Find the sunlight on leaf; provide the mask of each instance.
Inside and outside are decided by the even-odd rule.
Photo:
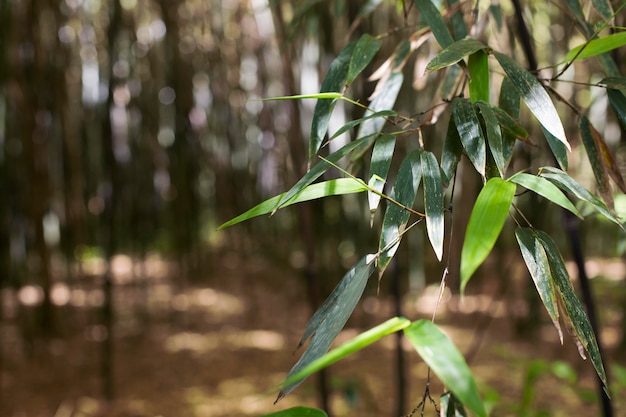
[[[370,178],[369,186],[379,193],[383,191],[390,165],[392,160],[395,147],[396,139],[395,135],[383,134],[376,142],[372,152],[369,176]],[[381,196],[369,190],[368,195],[369,210],[372,216],[379,206]]]
[[[427,320],[418,320],[404,330],[406,336],[422,358],[444,384],[467,408],[480,417],[486,417],[487,415],[473,376],[463,356],[449,338],[434,324]]]
[[[444,217],[443,196],[442,183],[440,175],[440,168],[434,155],[431,152],[421,151],[421,164],[423,176],[424,190],[424,197],[427,233],[433,249],[439,261],[442,261],[444,238]]]
[[[483,101],[478,101],[476,105],[483,120],[490,151],[493,157],[501,177],[504,177],[507,166],[509,162],[510,155],[505,156],[504,151],[503,138],[496,114],[491,106],[487,103]]]
[[[582,219],[582,215],[580,213],[566,196],[556,186],[546,179],[536,176],[524,173],[517,173],[508,180],[513,182],[529,190],[530,190],[569,211],[578,217]]]
[[[466,38],[468,39],[463,39],[452,44],[443,50],[430,61],[426,67],[426,71],[435,71],[455,64],[467,56],[468,56],[488,47],[478,40]]]
[[[475,110],[474,106],[469,99],[461,98],[455,98],[452,103],[452,113],[458,134],[466,154],[479,174],[484,178],[485,176],[486,154],[486,146],[479,120]]]
[[[596,56],[608,52],[626,45],[626,32],[620,32],[612,34],[599,38],[593,39],[585,43],[574,48],[567,53],[564,59],[564,62],[569,62],[573,60],[580,60]]]

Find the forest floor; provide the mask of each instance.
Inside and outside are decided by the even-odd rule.
[[[107,337],[96,312],[103,294],[73,285],[64,305],[55,310],[61,336],[43,343],[33,336],[27,307],[18,308],[6,291],[4,295],[5,320],[1,322],[0,417],[58,417],[125,416],[202,417],[257,416],[298,405],[317,406],[315,378],[310,379],[275,406],[276,389],[298,356],[292,354],[311,313],[307,305],[303,277],[291,267],[278,266],[260,256],[222,253],[212,261],[210,277],[200,283],[174,288],[169,282],[173,269],[157,259],[148,260],[141,272],[151,279],[141,285],[119,276],[115,287],[116,321],[114,336],[113,385],[115,400],[107,405],[100,400],[103,386],[100,369],[102,340]],[[599,416],[593,368],[589,362],[582,360],[567,333],[563,347],[543,310],[539,315],[543,323],[521,337],[510,315],[529,310],[509,296],[468,295],[463,302],[447,293],[439,309],[437,322],[466,355],[493,416]],[[397,416],[395,378],[395,337],[388,337],[329,368],[333,416]],[[613,396],[616,416],[626,416],[626,387],[623,374],[626,356],[618,347],[623,336],[623,313],[618,306],[625,298],[624,274],[619,262],[591,263],[594,290],[601,306],[608,367],[614,377]],[[393,316],[392,298],[377,294],[374,282],[338,339],[339,343]],[[428,370],[410,345],[403,345],[408,387],[404,415],[419,404],[426,387]],[[404,315],[411,319],[431,317],[438,289],[436,284],[414,296],[409,294],[403,303]],[[437,400],[442,388],[433,375],[429,390]],[[429,404],[424,415],[437,416],[435,409]]]

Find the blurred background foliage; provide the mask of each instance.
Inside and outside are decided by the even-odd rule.
[[[176,314],[187,312],[190,289],[218,285],[225,262],[249,271],[251,259],[262,258],[293,271],[319,276],[320,293],[326,293],[362,254],[376,247],[377,239],[362,195],[312,202],[307,209],[286,209],[270,219],[257,219],[218,233],[217,226],[268,197],[284,191],[305,172],[307,139],[315,101],[260,102],[259,97],[317,93],[329,64],[347,42],[365,33],[386,35],[372,67],[350,87],[347,96],[365,103],[377,84],[367,79],[420,24],[415,8],[400,1],[313,0],[286,2],[275,0],[0,0],[0,236],[0,327],[1,415],[18,415],[25,394],[16,395],[21,362],[48,353],[63,361],[77,352],[58,343],[76,336],[96,343],[99,351],[84,358],[88,395],[115,398],[114,365],[116,340],[130,335],[141,339],[163,311],[170,322],[190,324]],[[525,1],[524,8],[540,66],[548,77],[570,48],[584,42],[565,1]],[[624,166],[624,132],[600,91],[584,84],[603,78],[602,69],[593,59],[575,63],[565,76],[573,82],[555,85],[560,94],[585,111]],[[449,2],[480,28],[479,37],[495,49],[511,54],[523,64],[510,2]],[[440,72],[424,74],[425,65],[439,51],[435,43],[428,41],[404,64],[405,81],[395,109],[409,115],[429,108],[443,79]],[[405,245],[399,267],[407,279],[402,288],[419,290],[440,278],[435,259],[418,234]],[[582,225],[587,255],[619,258],[626,249],[622,233],[593,217]],[[573,151],[570,155],[570,174],[593,190],[594,181],[577,134],[575,115],[558,103]],[[530,200],[523,211],[537,217],[531,221],[563,241],[558,211]],[[513,242],[503,242],[479,292],[511,270],[498,267],[509,260]],[[520,147],[517,151],[528,166],[536,167],[552,163],[543,147]],[[338,104],[331,121],[331,132],[362,114],[362,109]],[[435,122],[423,132],[432,149],[440,149],[446,128]],[[461,195],[475,196],[479,182],[467,174],[461,182]],[[623,266],[615,261],[621,290],[613,294],[624,307]],[[59,402],[50,401],[36,415],[49,415]],[[626,72],[624,49],[616,51],[622,74]],[[626,199],[616,196],[616,210],[626,214]],[[303,291],[285,290],[283,296],[304,299]],[[416,145],[403,141],[397,160]],[[622,311],[606,313],[610,321],[621,323]],[[454,220],[458,231],[467,220],[461,212]],[[625,26],[626,15],[620,13],[615,24]],[[497,8],[499,14],[488,17],[488,8]],[[376,13],[363,13],[370,6]]]

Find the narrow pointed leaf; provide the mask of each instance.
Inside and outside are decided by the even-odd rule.
[[[561,169],[566,170],[568,169],[568,156],[567,149],[563,143],[554,136],[542,126],[542,130],[549,146],[555,158]]]
[[[579,115],[579,131],[590,163],[592,168],[598,189],[598,191],[610,208],[613,206],[613,199],[609,182],[608,169],[601,155],[601,151],[598,147],[596,136],[599,136],[599,134],[584,115]]]
[[[431,0],[414,0],[415,5],[419,11],[423,19],[431,29],[435,38],[442,48],[446,48],[451,45],[454,41],[448,29],[440,12]]]
[[[467,39],[462,39],[450,45],[444,49],[429,62],[426,68],[426,71],[435,71],[455,64],[467,56],[471,55],[483,49],[487,48],[486,45],[479,41],[474,39],[466,38]]]
[[[510,159],[510,155],[506,156],[505,157],[504,150],[503,138],[496,114],[492,107],[484,101],[478,101],[476,105],[484,122],[485,130],[490,150],[501,177],[504,177],[505,171]]]
[[[486,417],[487,414],[479,394],[475,380],[463,356],[449,338],[434,324],[427,320],[418,320],[404,330],[405,334],[418,353],[443,383],[471,412],[480,417]]]
[[[596,56],[608,52],[626,45],[626,32],[617,32],[619,33],[612,34],[599,38],[593,39],[585,43],[574,48],[567,53],[564,62],[569,62],[573,60],[580,60]]]
[[[488,180],[479,194],[471,213],[466,232],[461,254],[461,292],[463,293],[468,281],[476,270],[485,260],[492,249],[503,227],[515,193],[515,184],[496,177]]]
[[[382,193],[394,152],[396,140],[395,136],[390,134],[383,134],[376,142],[372,154],[370,168],[370,186],[377,191]],[[378,208],[381,196],[369,190],[368,195],[369,210],[373,214]]]
[[[350,121],[340,128],[331,136],[329,140],[332,140],[345,133],[356,126],[357,126],[368,120],[378,118],[394,117],[398,114],[392,110],[383,110],[377,112],[368,114],[368,115],[358,119]]]
[[[607,20],[611,19],[613,12],[610,2],[606,0],[592,0],[594,7],[600,14],[603,18]]]
[[[481,100],[487,103],[490,101],[490,78],[488,60],[488,55],[483,50],[479,50],[469,56],[468,64],[468,68],[471,78],[469,84],[469,92],[471,101],[474,102]]]
[[[319,99],[315,106],[309,143],[309,162],[312,162],[320,147],[327,132],[331,114],[336,103],[336,99]],[[349,43],[331,64],[321,86],[321,93],[331,92],[340,93],[345,85],[351,58],[355,43]]]
[[[441,97],[445,99],[452,99],[455,94],[455,89],[459,83],[459,79],[462,73],[462,70],[460,66],[455,65],[447,68],[447,70],[441,89]]]
[[[566,138],[562,123],[557,111],[548,94],[544,88],[535,77],[519,65],[510,57],[502,53],[494,52],[495,56],[516,89],[520,97],[545,130],[565,145],[568,150],[571,150],[569,143]]]
[[[563,334],[559,322],[559,313],[556,295],[552,280],[552,276],[548,259],[545,250],[532,229],[528,228],[517,228],[515,234],[523,257],[529,272],[539,295],[559,335],[561,343],[563,343]]]
[[[555,286],[561,298],[565,311],[570,319],[578,339],[591,358],[591,361],[598,375],[603,382],[606,390],[607,384],[607,380],[596,338],[588,318],[582,305],[576,295],[572,285],[564,262],[556,245],[549,235],[542,231],[537,231],[537,235],[545,250],[549,261]]]
[[[390,75],[385,82],[384,87],[368,106],[369,108],[365,113],[364,117],[367,117],[376,112],[387,111],[393,108],[404,79],[401,71]],[[368,136],[381,132],[383,127],[387,120],[383,118],[370,118],[362,123],[357,134],[357,138]]]
[[[328,417],[327,413],[320,409],[298,406],[299,407],[294,407],[284,410],[279,411],[274,413],[266,414],[260,417]]]
[[[462,0],[449,0],[448,5],[449,9],[457,8],[457,9],[450,18],[450,23],[452,27],[453,36],[456,41],[461,40],[467,37],[468,33],[468,29],[465,22],[464,11],[461,6]]]
[[[341,148],[330,155],[324,160],[313,166],[288,192],[284,193],[273,211],[275,211],[284,206],[286,202],[302,191],[306,187],[311,184],[332,167],[331,163],[336,163],[355,149],[369,138],[363,138],[363,139],[351,142]]]
[[[382,1],[383,0],[367,0],[359,12],[359,17],[364,17],[372,13]]]
[[[444,417],[467,417],[468,415],[464,408],[462,403],[455,397],[453,393],[447,392],[440,397],[440,401],[441,411],[440,415]]]
[[[533,145],[530,141],[528,133],[521,124],[502,109],[498,107],[492,107],[503,134],[510,136],[512,140],[509,142],[512,144],[517,140]],[[506,151],[505,156],[509,160],[512,153],[513,145],[510,146],[510,150]]]
[[[301,190],[300,192],[284,203],[281,207],[285,207],[297,203],[321,198],[334,195],[350,194],[362,192],[367,190],[367,186],[362,181],[351,178],[340,178],[310,185]],[[226,228],[255,217],[271,213],[276,208],[278,203],[286,193],[284,193],[266,200],[242,214],[219,226],[218,230]]]
[[[395,204],[388,203],[383,222],[379,245],[380,256],[378,261],[379,275],[382,275],[398,248],[402,234],[407,224],[410,214],[407,210]],[[421,182],[422,174],[420,154],[417,150],[408,155],[403,161],[398,171],[390,197],[397,202],[407,207],[411,207],[415,199],[417,191]]]
[[[444,140],[441,163],[442,172],[445,178],[442,178],[446,187],[452,180],[463,151],[463,147],[453,117],[451,117],[449,121],[447,132]]]
[[[621,91],[613,89],[608,89],[607,92],[610,104],[616,113],[624,129],[626,129],[626,97],[624,92],[626,89]]]
[[[281,101],[290,100],[313,99],[339,99],[343,96],[339,93],[335,92],[327,92],[325,93],[321,93],[302,95],[281,96],[275,97],[270,97],[258,99],[258,101]],[[254,99],[250,101],[255,101]]]
[[[486,150],[486,145],[482,133],[479,120],[473,105],[469,99],[461,98],[455,98],[452,103],[452,113],[457,130],[462,144],[466,154],[479,174],[485,178]]]
[[[545,178],[524,173],[517,173],[508,180],[522,186],[527,189],[532,191],[571,212],[578,217],[582,219],[583,218],[579,211],[575,207],[568,198],[564,195],[562,191],[551,182]]]
[[[566,173],[557,168],[551,167],[544,167],[540,169],[540,176],[545,178],[551,181],[561,189],[572,194],[581,200],[591,204],[597,212],[601,214],[611,221],[622,227],[621,222],[608,208],[605,203],[582,186]]]
[[[276,402],[289,393],[302,382],[304,378],[295,381],[291,378],[311,363],[326,354],[333,341],[342,329],[355,308],[358,301],[361,297],[369,277],[375,269],[375,255],[368,255],[360,260],[353,268],[348,271],[339,284],[310,320],[305,331],[305,337],[301,340],[300,345],[310,336],[312,340],[304,353],[288,374],[286,381],[292,381],[283,385]]]
[[[515,120],[519,120],[520,114],[520,96],[516,88],[510,78],[505,77],[502,82],[499,99],[499,108],[503,110]]]
[[[408,327],[411,323],[409,320],[403,317],[394,317],[379,325],[358,335],[322,356],[303,368],[296,374],[293,375],[284,383],[288,384],[306,378],[314,373],[335,363],[351,354],[360,350],[376,342],[386,336],[395,333]]]
[[[382,43],[380,39],[375,38],[368,34],[364,34],[358,41],[354,49],[350,62],[346,84],[350,85],[359,74],[366,68],[378,51]]]
[[[621,91],[622,93],[626,93],[626,78],[622,77],[606,77],[599,82],[600,85],[605,85],[608,89],[612,89]]]
[[[515,144],[515,140],[520,140],[529,143],[528,133],[518,122],[520,115],[520,96],[509,78],[505,77],[502,82],[499,99],[498,106],[493,108],[495,112],[502,130],[503,138],[503,155],[508,164],[511,160]]]
[[[434,154],[424,151],[421,154],[421,164],[423,176],[424,188],[424,197],[426,221],[427,233],[432,247],[439,261],[441,261],[443,254],[444,232],[444,217],[443,196],[442,183],[440,173],[440,169]]]

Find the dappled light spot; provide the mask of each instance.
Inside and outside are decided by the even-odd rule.
[[[440,285],[430,285],[425,288],[415,302],[414,306],[417,312],[421,314],[430,315],[437,307],[439,312],[448,308],[453,308],[447,304],[451,299],[451,290],[447,287],[445,288],[440,300],[439,302]]]
[[[27,306],[35,306],[40,304],[43,300],[44,294],[43,290],[40,286],[32,285],[26,285],[21,288],[18,292],[18,298],[21,304]]]
[[[102,342],[108,338],[108,332],[107,328],[103,325],[94,325],[88,326],[85,330],[85,338],[90,341],[97,342]]]
[[[71,292],[70,288],[67,284],[63,283],[56,283],[51,287],[50,297],[53,304],[59,306],[63,306],[68,304],[71,298]]]
[[[114,282],[117,284],[124,284],[128,283],[132,280],[133,276],[133,261],[131,257],[127,255],[120,254],[114,256],[111,260],[111,271],[114,278]]]
[[[198,355],[217,348],[219,344],[218,337],[209,335],[210,334],[205,335],[197,333],[183,332],[168,337],[165,342],[165,350],[170,353],[177,353],[183,351],[189,351]]]
[[[278,332],[263,330],[246,331],[232,330],[217,332],[209,332],[204,334],[189,332],[184,332],[173,335],[167,338],[164,346],[166,351],[170,353],[178,353],[184,351],[188,351],[195,354],[203,354],[209,351],[217,349],[256,349],[268,351],[275,351],[282,350],[285,345],[284,337]]]

